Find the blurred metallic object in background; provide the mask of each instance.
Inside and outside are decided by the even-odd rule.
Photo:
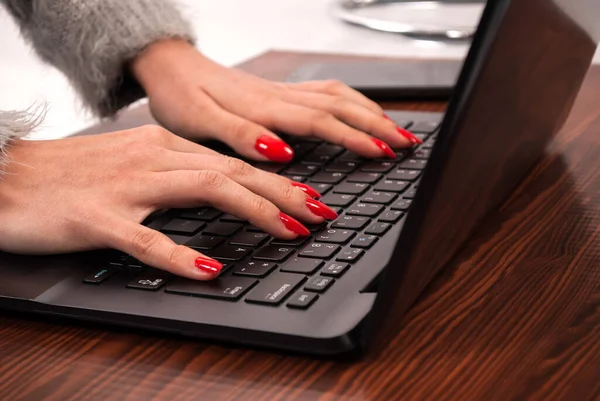
[[[335,16],[345,22],[383,32],[397,33],[416,38],[431,40],[454,41],[462,41],[470,39],[475,31],[485,4],[485,0],[451,0],[437,1],[415,0],[336,0],[332,7],[332,11]]]

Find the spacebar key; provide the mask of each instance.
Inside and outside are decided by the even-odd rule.
[[[303,275],[283,273],[273,273],[259,283],[249,294],[246,298],[246,302],[273,305],[278,305],[299,286],[306,280],[305,276]]]
[[[237,300],[253,286],[255,285],[258,280],[248,278],[229,276],[209,281],[200,281],[178,278],[166,287],[165,291],[169,293],[192,296],[221,299],[233,301]]]

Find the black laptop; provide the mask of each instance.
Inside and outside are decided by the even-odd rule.
[[[396,160],[365,160],[335,145],[299,138],[287,138],[297,153],[291,165],[258,164],[262,168],[309,184],[324,194],[323,201],[339,211],[339,219],[311,228],[311,237],[280,242],[239,219],[210,208],[165,211],[150,218],[146,224],[169,235],[175,241],[192,247],[227,264],[221,276],[213,282],[196,282],[166,274],[117,251],[107,250],[57,256],[23,256],[0,253],[0,305],[2,309],[181,334],[203,339],[322,355],[335,355],[364,351],[379,336],[398,328],[398,321],[439,270],[445,266],[489,211],[495,211],[544,152],[546,146],[565,121],[592,60],[600,34],[600,5],[594,0],[489,0],[446,115],[418,112],[389,112],[390,117],[419,136],[424,143],[411,150],[398,150]]]

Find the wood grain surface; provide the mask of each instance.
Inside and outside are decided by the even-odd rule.
[[[381,347],[383,351],[367,355],[363,360],[352,363],[334,362],[157,336],[151,334],[45,321],[28,317],[0,314],[0,400],[456,400],[600,400],[600,161],[600,69],[592,68],[568,122],[547,153],[502,208],[488,217],[475,236],[434,282],[398,326],[396,336]],[[281,79],[302,62],[349,57],[272,52],[242,65],[245,69],[272,79]],[[387,108],[442,111],[442,103],[394,103]],[[133,114],[147,113],[141,108]]]

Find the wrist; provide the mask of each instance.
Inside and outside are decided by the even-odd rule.
[[[194,46],[184,39],[175,38],[163,40],[153,43],[148,46],[130,62],[130,69],[134,77],[147,93],[155,84],[164,83],[177,73],[181,66],[193,59],[195,64],[199,67],[213,68],[217,65],[209,59],[203,56]]]

